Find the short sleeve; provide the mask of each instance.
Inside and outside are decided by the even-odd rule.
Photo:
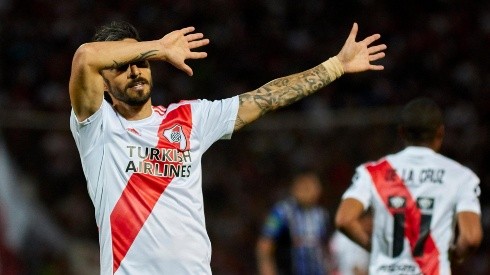
[[[89,151],[100,138],[102,134],[102,129],[103,117],[104,109],[111,107],[104,99],[100,109],[83,121],[79,122],[73,110],[71,110],[70,123],[70,129],[74,138],[75,142],[81,153]]]
[[[371,178],[364,167],[364,166],[357,167],[350,186],[343,194],[342,199],[352,198],[357,200],[361,202],[366,210],[371,204],[371,198],[372,194],[371,189]]]
[[[464,180],[463,180],[461,188],[459,188],[458,193],[456,209],[456,212],[461,212],[465,211],[474,212],[480,214],[481,210],[479,199],[480,193],[481,193],[479,185],[480,181],[478,177],[471,171],[467,171],[467,175],[466,175]]]
[[[193,113],[199,114],[200,118],[198,121],[198,132],[202,139],[204,149],[209,148],[214,142],[220,139],[230,139],[233,131],[238,111],[238,96],[230,98],[212,101],[206,100],[197,100],[198,104],[193,104]]]
[[[89,195],[90,194],[93,199],[99,181],[93,179],[97,179],[100,173],[102,160],[104,155],[103,153],[104,117],[111,105],[104,100],[99,110],[83,121],[79,122],[73,110],[71,111],[70,124],[70,128],[80,155],[82,167],[87,178]]]

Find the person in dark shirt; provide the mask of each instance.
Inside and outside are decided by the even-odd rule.
[[[318,275],[327,274],[326,259],[328,216],[328,212],[318,204],[322,193],[322,184],[317,174],[310,171],[303,172],[297,174],[293,179],[289,197],[276,203],[267,217],[257,244],[257,257],[259,274],[263,275],[270,274],[291,274]]]

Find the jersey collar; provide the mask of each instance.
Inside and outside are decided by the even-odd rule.
[[[403,152],[410,153],[428,154],[432,154],[436,152],[432,149],[427,147],[421,146],[407,146],[403,151]]]

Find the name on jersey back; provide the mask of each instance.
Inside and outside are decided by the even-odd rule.
[[[405,184],[410,185],[430,183],[435,184],[444,184],[445,169],[434,169],[430,168],[420,169],[411,169],[403,168],[398,171],[394,169],[387,171],[385,178],[388,181],[395,181],[399,179],[403,180]]]

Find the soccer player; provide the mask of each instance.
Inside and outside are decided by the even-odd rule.
[[[408,103],[402,111],[399,130],[406,147],[400,152],[386,156],[375,162],[369,162],[359,166],[352,180],[352,184],[344,194],[335,219],[336,226],[351,239],[371,252],[370,267],[370,274],[451,274],[450,261],[461,262],[474,250],[479,247],[482,237],[482,228],[480,219],[479,188],[479,178],[468,168],[438,153],[443,140],[444,131],[442,110],[429,98],[417,98]],[[373,207],[374,216],[372,237],[368,234],[359,222],[359,217],[366,207]],[[459,233],[455,234],[455,223]]]
[[[328,212],[318,203],[322,193],[322,186],[318,175],[311,171],[303,171],[294,176],[292,183],[289,197],[276,203],[267,217],[260,236],[257,242],[257,262],[260,275],[282,274],[309,275],[323,275],[328,273],[326,264],[328,243],[327,231],[329,222]]]
[[[210,274],[211,244],[206,230],[203,205],[201,160],[204,152],[217,140],[230,138],[233,133],[268,112],[292,103],[324,87],[345,73],[351,73],[369,70],[382,70],[383,66],[370,63],[384,57],[385,44],[372,45],[381,35],[374,34],[357,43],[356,38],[358,27],[355,23],[340,52],[326,61],[308,70],[274,80],[252,91],[221,100],[202,100],[183,101],[167,106],[153,106],[151,101],[152,81],[150,62],[167,62],[191,76],[194,71],[184,62],[188,59],[201,59],[206,57],[206,52],[194,51],[210,42],[200,33],[196,33],[193,26],[171,32],[159,39],[142,41],[134,27],[127,22],[113,22],[99,28],[92,42],[81,45],[74,53],[69,88],[72,109],[70,127],[81,158],[82,167],[87,180],[88,193],[94,205],[101,252],[101,274],[129,274]]]

